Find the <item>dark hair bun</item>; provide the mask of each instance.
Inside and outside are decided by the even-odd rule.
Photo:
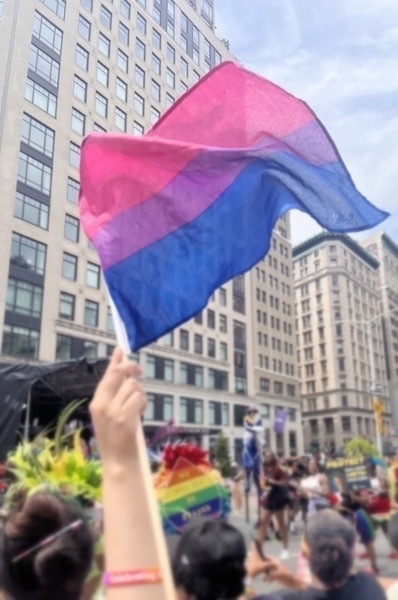
[[[53,598],[59,600],[79,596],[79,591],[89,571],[93,556],[93,537],[82,510],[77,506],[49,493],[40,493],[26,499],[19,509],[12,513],[5,525],[4,531],[7,542],[3,550],[3,571],[4,587],[12,598],[28,597],[26,593],[37,593],[40,588],[43,592],[40,598]],[[81,519],[81,526],[66,532],[49,544],[12,565],[12,559],[20,553],[33,547],[66,526]]]

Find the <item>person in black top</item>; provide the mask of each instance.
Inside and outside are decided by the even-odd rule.
[[[275,592],[272,596],[277,600],[386,600],[385,593],[376,579],[368,573],[354,573],[353,567],[355,540],[355,531],[354,526],[340,515],[337,511],[326,509],[313,517],[308,523],[306,535],[306,551],[312,578],[312,585],[308,587],[300,580],[287,570],[285,566],[274,559],[268,558],[263,561],[262,571],[267,574],[269,580],[276,581],[287,587],[288,586],[295,590]],[[249,560],[248,569],[249,574],[254,576],[259,574],[258,559],[257,565],[254,569]],[[260,597],[256,600],[270,600],[269,596]]]

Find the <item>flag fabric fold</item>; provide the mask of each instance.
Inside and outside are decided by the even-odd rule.
[[[334,232],[359,231],[376,225],[386,218],[387,214],[368,202],[357,190],[332,141],[320,122],[306,104],[270,82],[232,63],[225,63],[212,71],[174,105],[147,135],[140,137],[117,134],[90,134],[82,146],[80,213],[83,228],[97,250],[111,297],[125,328],[131,349],[136,350],[155,340],[196,314],[204,307],[214,290],[233,277],[253,267],[268,251],[272,231],[277,219],[291,209],[298,209],[311,215],[323,227]]]

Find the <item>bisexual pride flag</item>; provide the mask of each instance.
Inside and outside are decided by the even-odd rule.
[[[320,122],[306,104],[270,82],[232,63],[225,63],[212,71],[178,101],[147,135],[140,137],[117,134],[92,134],[86,138],[82,148],[80,215],[85,232],[97,250],[111,297],[133,351],[152,342],[201,311],[214,290],[233,277],[245,272],[262,259],[268,250],[273,227],[278,218],[291,209],[298,209],[311,215],[323,227],[334,232],[356,231],[375,226],[388,215],[369,203],[356,189],[332,141]]]

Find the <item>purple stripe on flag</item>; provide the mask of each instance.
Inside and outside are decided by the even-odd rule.
[[[230,185],[250,162],[263,159],[279,152],[289,152],[299,155],[301,159],[315,165],[331,164],[339,160],[330,142],[317,121],[314,121],[286,136],[283,141],[273,139],[266,135],[263,139],[250,149],[236,149],[232,150],[210,149],[204,150],[193,160],[161,191],[148,200],[125,211],[110,221],[95,237],[93,241],[101,260],[102,268],[105,270],[187,224],[207,210]],[[132,180],[132,194],[134,184]]]

